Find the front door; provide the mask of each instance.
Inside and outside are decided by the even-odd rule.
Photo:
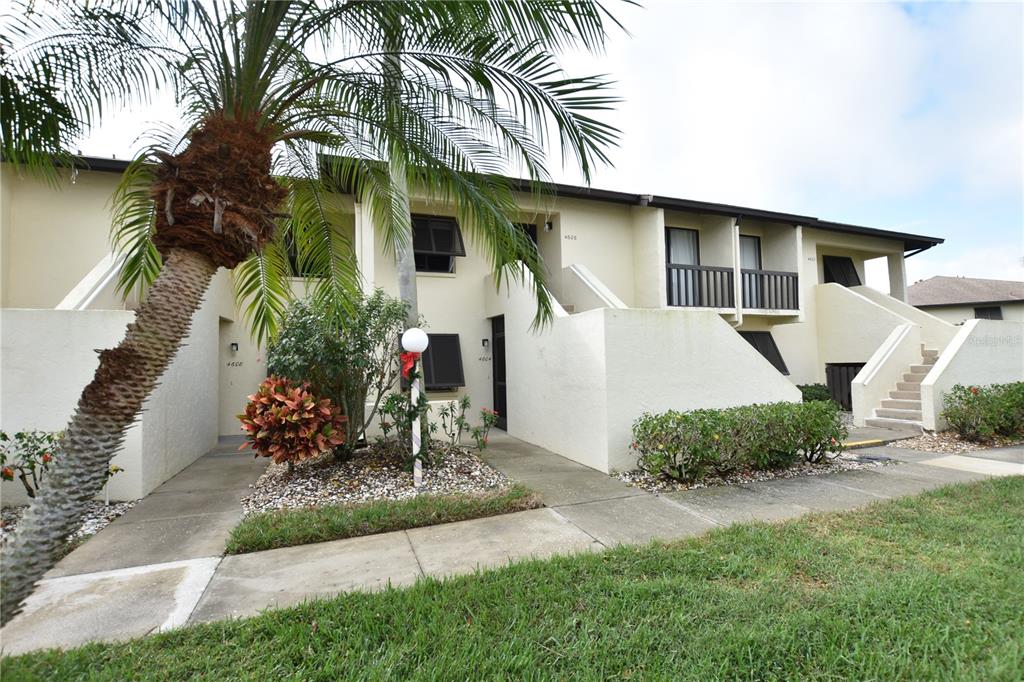
[[[506,379],[505,331],[504,316],[491,317],[492,335],[492,350],[493,406],[498,415],[496,426],[503,430],[507,430],[507,402]]]

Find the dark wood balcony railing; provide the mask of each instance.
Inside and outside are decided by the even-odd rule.
[[[799,310],[798,273],[761,270],[743,269],[741,273],[743,309]]]
[[[681,265],[667,264],[667,302],[671,306],[730,308],[735,306],[734,282],[733,268],[724,267]]]

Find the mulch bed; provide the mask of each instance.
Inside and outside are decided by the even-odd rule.
[[[412,472],[405,469],[402,454],[372,444],[348,461],[339,462],[330,453],[298,464],[291,474],[285,464],[271,464],[266,471],[252,486],[252,492],[241,501],[246,515],[279,509],[406,499],[420,495],[444,495],[488,492],[510,487],[514,482],[487,464],[468,447],[446,448],[435,465],[423,467],[423,486],[414,489]]]
[[[787,469],[763,471],[746,471],[723,477],[711,476],[698,482],[688,483],[675,480],[665,476],[654,475],[638,469],[619,473],[616,477],[629,485],[654,493],[669,492],[718,486],[819,475],[896,464],[894,460],[847,452],[819,463],[810,463],[803,461]]]
[[[111,522],[131,509],[139,501],[114,502],[108,505],[101,501],[94,500],[90,502],[85,515],[80,526],[68,539],[68,543],[77,543],[81,540],[98,532],[107,526]],[[27,506],[6,507],[0,510],[0,540],[5,540],[15,529]]]
[[[924,434],[920,436],[901,440],[889,443],[891,447],[910,449],[918,451],[942,454],[959,454],[989,449],[995,447],[1003,447],[1024,444],[1024,437],[1012,438],[1005,438],[999,437],[992,443],[987,444],[977,443],[960,438],[953,430],[932,434]]]

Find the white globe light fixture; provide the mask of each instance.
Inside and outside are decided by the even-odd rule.
[[[429,343],[428,335],[420,328],[413,327],[405,331],[401,338],[401,345],[405,351],[410,352],[421,353],[425,351]]]
[[[416,408],[420,399],[420,388],[418,367],[419,363],[418,358],[414,366],[417,370],[413,375],[410,387],[410,397],[411,405],[416,415],[413,420],[412,427],[412,452],[414,459],[414,466],[413,475],[415,488],[419,488],[422,484],[422,462],[419,455],[421,447],[421,435],[419,414]],[[420,354],[425,351],[429,343],[428,335],[421,329],[413,327],[404,332],[401,339],[401,345],[406,352]]]

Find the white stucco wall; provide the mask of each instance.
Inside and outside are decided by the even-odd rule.
[[[968,320],[963,325],[923,381],[921,386],[923,427],[929,430],[943,430],[947,425],[941,414],[945,394],[956,384],[969,385],[983,385],[1024,381],[1024,323],[1007,321]]]
[[[530,333],[531,302],[529,292],[517,286],[488,296],[487,315],[505,315],[508,390],[508,433],[601,471],[632,468],[636,456],[629,451],[632,423],[644,411],[684,410],[702,407],[724,407],[761,402],[800,401],[800,393],[718,315],[707,311],[602,308],[556,318],[550,328],[540,333]]]
[[[94,349],[112,348],[123,338],[126,325],[135,318],[133,311],[4,309],[0,313],[2,344],[0,351],[0,427],[9,432],[34,429],[54,431],[64,429],[83,388],[91,380],[99,359]],[[110,480],[111,499],[135,499],[143,496],[216,445],[218,430],[217,352],[217,314],[209,299],[195,316],[192,331],[171,367],[145,404],[141,420],[130,430],[124,446],[113,462],[125,470]],[[20,503],[19,486],[4,485],[4,504]]]
[[[902,317],[920,326],[921,330],[921,343],[929,350],[943,350],[957,331],[954,326],[946,321],[867,286],[851,287],[852,291],[884,307]]]
[[[117,344],[123,336],[126,325],[135,318],[131,311],[68,311],[5,309],[0,312],[0,428],[9,433],[25,430],[59,431],[65,427],[83,389],[91,379],[98,363],[98,356],[94,349],[108,348]],[[111,497],[115,499],[133,499],[140,496],[144,481],[141,428],[137,425],[129,430],[123,451],[112,462],[126,470],[112,478],[110,485]],[[21,482],[3,482],[3,505],[25,503]]]
[[[822,364],[831,363],[852,363],[867,362],[895,328],[910,321],[841,285],[831,283],[818,286],[816,299],[817,315],[817,335],[819,346],[819,360]]]
[[[968,320],[975,319],[975,308],[997,305],[1002,309],[1003,321],[1024,322],[1024,301],[996,304],[986,304],[956,305],[935,307],[931,306],[919,309],[924,312],[954,325],[959,325]]]
[[[21,175],[10,164],[0,164],[0,183],[5,187],[2,198],[4,205],[0,221],[0,249],[3,253],[0,277],[0,306],[11,308],[53,308],[109,252],[110,202],[120,176],[115,173],[79,171],[73,183],[69,173],[64,173],[57,186],[53,187],[42,181]]]

